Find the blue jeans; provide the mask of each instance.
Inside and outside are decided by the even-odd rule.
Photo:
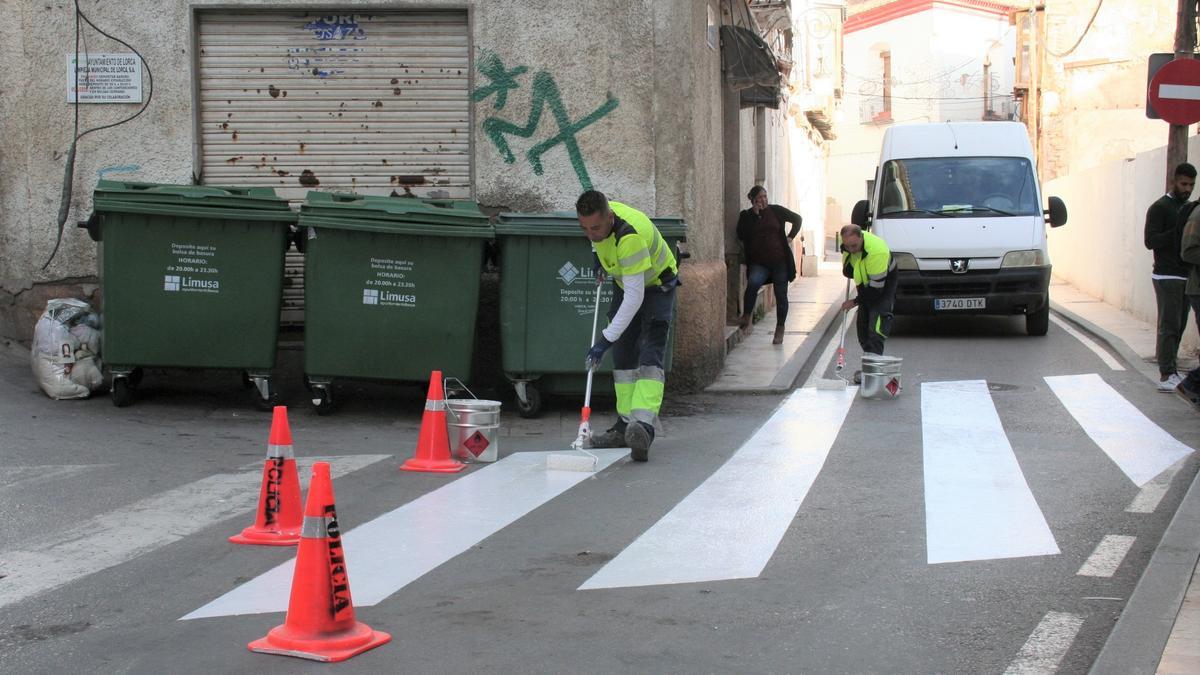
[[[784,325],[788,311],[788,273],[786,261],[770,266],[758,264],[750,264],[747,268],[747,286],[743,300],[743,314],[750,314],[754,309],[759,289],[768,282],[772,283],[777,306],[777,325]]]

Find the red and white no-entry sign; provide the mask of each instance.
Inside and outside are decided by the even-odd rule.
[[[1200,60],[1189,58],[1172,60],[1161,67],[1151,81],[1148,92],[1151,104],[1163,120],[1175,125],[1189,125],[1200,121]]]

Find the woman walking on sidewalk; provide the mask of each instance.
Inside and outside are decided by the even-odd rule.
[[[747,269],[747,286],[743,300],[743,311],[739,323],[740,329],[749,331],[759,289],[769,281],[773,285],[776,302],[776,326],[772,344],[782,344],[786,317],[788,312],[788,283],[796,278],[796,267],[790,241],[800,232],[802,217],[780,205],[769,204],[766,189],[756,184],[747,195],[752,204],[751,208],[740,212],[736,233],[743,244]],[[792,226],[785,236],[784,222]]]

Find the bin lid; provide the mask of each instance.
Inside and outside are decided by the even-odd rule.
[[[497,235],[519,235],[575,237],[582,236],[577,217],[574,211],[557,211],[542,213],[501,213],[495,227]],[[685,240],[687,227],[683,219],[676,216],[650,218],[663,236]]]
[[[276,196],[274,189],[264,187],[204,186],[100,180],[93,194],[93,209],[98,212],[123,212],[144,214],[212,218],[240,218],[248,220],[295,221],[297,215],[289,208],[287,200]]]
[[[164,184],[100,180],[94,194],[105,199],[161,204],[175,204],[272,210],[289,210],[287,201],[277,196],[273,188],[262,187],[209,186]]]
[[[480,210],[476,202],[468,200],[430,199],[374,196],[329,192],[309,191],[301,208],[301,213],[326,218],[348,218],[361,221],[404,222],[424,224],[481,227],[490,227],[490,218]]]

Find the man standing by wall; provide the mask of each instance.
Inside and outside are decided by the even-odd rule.
[[[895,262],[885,241],[872,233],[865,232],[857,225],[847,225],[841,229],[843,274],[848,278],[852,279],[857,289],[856,297],[845,301],[841,310],[846,311],[857,305],[858,311],[856,323],[859,342],[864,353],[882,355],[885,341],[890,333],[898,278]],[[860,383],[861,372],[856,372],[853,379],[856,384]]]
[[[1144,231],[1145,247],[1153,251],[1152,281],[1157,303],[1157,330],[1156,355],[1160,376],[1158,390],[1165,392],[1172,392],[1181,380],[1177,370],[1177,354],[1183,331],[1186,326],[1189,308],[1185,292],[1189,270],[1179,254],[1185,217],[1182,210],[1194,187],[1197,172],[1192,164],[1184,162],[1175,168],[1170,192],[1157,200],[1147,210]]]
[[[603,193],[591,189],[581,195],[576,205],[579,222],[604,270],[615,282],[614,295],[608,313],[609,323],[587,354],[587,368],[598,367],[609,346],[613,347],[614,385],[617,401],[618,420],[608,431],[593,438],[593,447],[630,447],[633,461],[647,461],[665,386],[664,358],[672,319],[678,278],[678,266],[672,251],[657,229],[644,213],[618,202],[609,202]]]

